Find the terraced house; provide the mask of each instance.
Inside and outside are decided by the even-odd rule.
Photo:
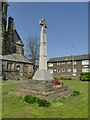
[[[69,56],[54,58],[50,58],[52,59],[48,60],[48,69],[49,69],[51,74],[55,77],[68,77],[73,78],[71,77],[78,78],[79,78],[81,72],[90,72],[90,54],[85,54],[83,55],[73,56]]]
[[[7,22],[7,9],[8,5],[7,2],[2,2],[1,5],[2,21],[2,41],[0,41],[0,43],[2,46],[2,51],[0,51],[1,55],[2,53],[2,57],[0,57],[0,58],[2,61],[2,73],[3,79],[23,79],[27,78],[30,74],[32,74],[33,69],[32,68],[32,62],[24,56],[24,51],[23,47],[24,47],[23,43],[16,29],[15,28],[14,23],[14,19],[11,17],[8,18],[8,25]]]

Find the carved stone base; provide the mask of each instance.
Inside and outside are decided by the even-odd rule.
[[[38,70],[37,72],[36,70],[35,76],[34,74],[33,80],[46,80],[44,81],[49,80],[53,80],[53,78],[49,71],[47,70]]]

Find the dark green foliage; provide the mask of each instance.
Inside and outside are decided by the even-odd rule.
[[[41,99],[39,99],[38,102],[38,106],[41,107],[49,107],[50,105],[50,104],[47,100]]]
[[[80,80],[90,80],[90,72],[82,72],[80,75]]]
[[[48,100],[41,99],[38,97],[30,95],[27,95],[24,97],[24,101],[31,104],[36,104],[40,107],[49,107],[50,106],[50,102],[46,101]]]
[[[73,91],[73,96],[79,95],[80,93],[80,92],[76,90],[77,91]]]
[[[26,95],[24,98],[25,102],[33,104],[34,103],[33,96],[31,95]]]
[[[72,80],[72,78],[66,77],[63,77],[59,78],[53,78],[56,80]]]

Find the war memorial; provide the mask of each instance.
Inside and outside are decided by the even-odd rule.
[[[54,80],[48,69],[47,71],[47,47],[46,32],[47,25],[45,20],[43,17],[39,22],[40,26],[41,24],[40,40],[40,55],[39,64],[39,68],[34,75],[32,80],[26,82],[21,84],[15,91],[10,91],[10,93],[13,93],[18,95],[22,95],[29,94],[40,97],[44,99],[49,100],[55,99],[63,96],[67,96],[71,94],[71,92],[72,91],[68,90],[68,87],[63,85],[57,85],[59,86],[54,85]]]

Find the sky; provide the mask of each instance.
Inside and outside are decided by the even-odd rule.
[[[8,17],[10,16],[14,18],[14,25],[20,36],[24,44],[24,48],[25,46],[26,40],[28,37],[29,36],[33,37],[34,36],[38,36],[39,39],[40,37],[40,30],[41,26],[39,25],[39,21],[41,18],[45,18],[48,25],[48,28],[46,29],[47,37],[47,43],[48,59],[55,57],[68,56],[73,55],[71,54],[76,55],[87,54],[88,52],[88,3],[86,2],[44,2],[11,2],[9,3],[8,12]],[[74,45],[74,49],[73,47]]]

